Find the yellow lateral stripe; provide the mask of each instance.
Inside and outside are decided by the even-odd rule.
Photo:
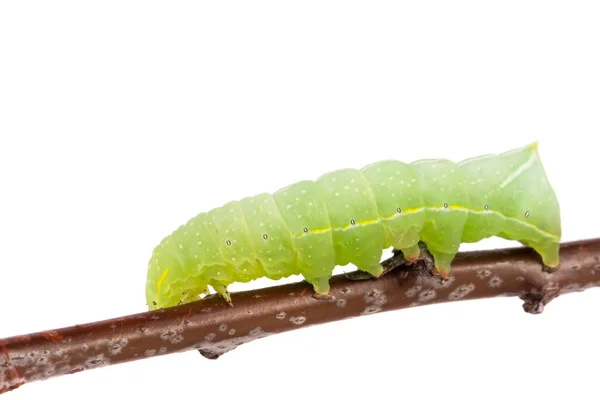
[[[156,292],[158,293],[160,292],[160,288],[168,272],[168,268],[166,268],[162,273],[158,280],[157,279],[156,288]]]
[[[380,220],[380,218],[376,218],[374,219],[357,222],[356,221],[356,225],[366,225],[379,222]],[[347,228],[353,225],[351,224],[343,228]]]
[[[328,227],[324,228],[320,228],[314,229],[309,231],[309,233],[321,233],[326,232],[332,229],[330,228],[332,227]]]
[[[403,209],[401,213],[402,214],[408,214],[420,212],[425,210],[424,209],[423,207],[419,207],[417,208],[413,208]],[[390,219],[394,218],[398,215],[400,215],[397,213],[395,213],[391,216],[387,218]]]
[[[441,206],[429,207],[411,208],[403,210],[399,213],[395,213],[387,217],[373,219],[362,221],[358,221],[354,224],[349,224],[345,226],[334,228],[330,227],[313,229],[306,233],[303,232],[295,237],[300,238],[307,235],[323,233],[332,230],[341,231],[379,222],[383,219],[388,220],[392,220],[401,216],[421,212],[426,210],[431,211],[449,211],[453,210],[460,211],[469,212],[477,214],[483,214],[487,213],[497,215],[505,219],[528,227],[547,237],[557,241],[561,239],[560,238],[531,224],[513,217],[508,217],[494,210],[483,210],[471,209],[460,205],[452,204],[447,207]]]

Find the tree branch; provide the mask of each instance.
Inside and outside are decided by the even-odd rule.
[[[0,394],[29,382],[144,358],[197,349],[207,358],[214,359],[244,343],[271,335],[304,327],[381,312],[437,303],[505,296],[518,296],[523,299],[525,312],[541,313],[545,305],[558,295],[600,286],[600,238],[562,244],[560,254],[562,266],[555,272],[545,272],[537,255],[527,248],[459,253],[454,261],[450,278],[445,282],[434,276],[422,265],[404,265],[401,256],[394,256],[382,264],[392,270],[380,279],[369,279],[359,272],[335,276],[331,279],[331,300],[314,299],[311,285],[303,282],[232,294],[233,308],[219,297],[211,296],[193,303],[114,319],[9,338],[0,340]]]

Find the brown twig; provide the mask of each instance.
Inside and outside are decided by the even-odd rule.
[[[524,301],[525,312],[540,313],[549,301],[561,294],[600,286],[600,238],[563,244],[561,248],[561,266],[556,272],[544,272],[537,255],[527,248],[460,253],[455,260],[450,279],[445,282],[432,275],[422,265],[404,266],[399,255],[383,262],[388,268],[401,264],[379,279],[367,279],[360,273],[332,277],[330,300],[314,299],[311,287],[304,282],[232,294],[234,308],[216,296],[185,305],[98,322],[14,337],[0,340],[0,393],[14,389],[26,383],[81,371],[144,358],[197,349],[207,358],[214,359],[244,343],[281,332],[358,316],[435,303],[500,296],[520,296]]]

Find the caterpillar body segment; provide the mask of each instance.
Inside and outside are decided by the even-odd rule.
[[[561,234],[559,204],[546,176],[535,144],[504,153],[473,158],[457,163],[443,159],[421,160],[409,164],[393,160],[377,162],[360,169],[343,169],[324,174],[315,181],[300,181],[271,194],[264,193],[232,202],[192,218],[164,239],[155,249],[149,262],[146,289],[147,302],[150,310],[196,300],[210,285],[229,302],[227,286],[234,282],[246,282],[261,277],[276,279],[300,273],[320,295],[327,295],[334,266],[351,264],[377,277],[383,272],[380,263],[383,249],[391,247],[402,252],[407,260],[413,261],[420,255],[419,242],[425,243],[434,260],[435,269],[443,276],[449,275],[452,262],[462,242],[476,242],[492,236],[518,241],[539,253],[545,266],[553,268],[559,265],[558,251]]]

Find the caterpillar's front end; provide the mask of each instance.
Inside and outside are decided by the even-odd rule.
[[[168,235],[154,250],[148,265],[146,288],[146,299],[149,310],[174,306],[183,303],[198,299],[200,294],[204,292],[206,285],[200,276],[191,276],[185,273],[186,265],[185,261],[182,256],[183,244],[174,244],[173,235]]]

